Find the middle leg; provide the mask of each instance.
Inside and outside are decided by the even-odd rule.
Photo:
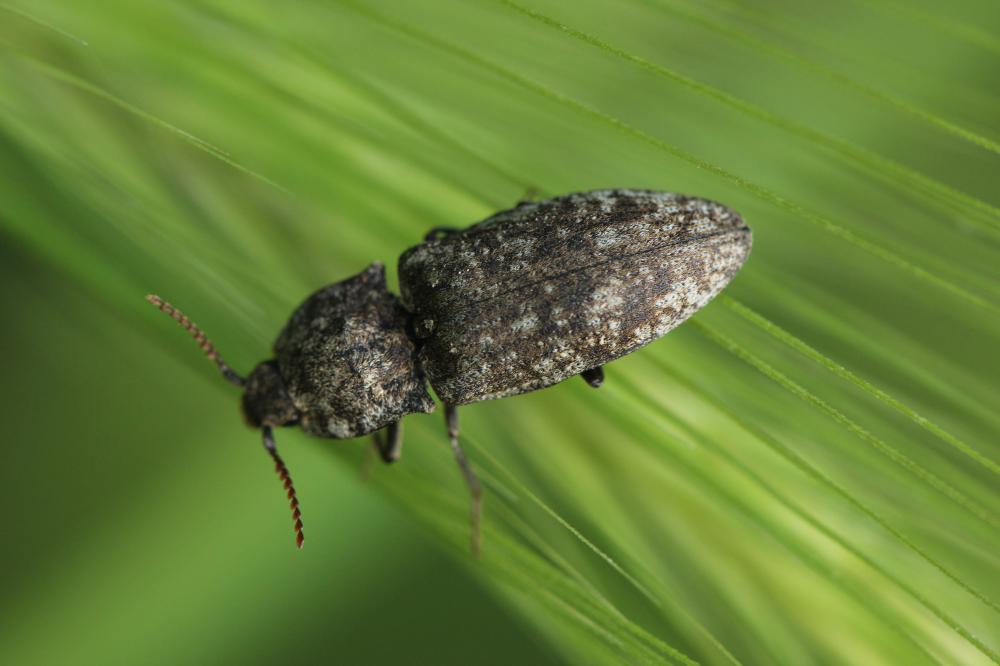
[[[471,496],[470,516],[471,530],[471,547],[474,555],[479,555],[481,543],[480,528],[482,504],[482,489],[479,481],[472,469],[459,443],[459,422],[457,408],[452,405],[445,405],[445,415],[450,443],[456,461],[463,473]]]

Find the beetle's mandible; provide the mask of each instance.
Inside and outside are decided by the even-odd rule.
[[[532,391],[580,374],[594,388],[603,383],[603,366],[666,334],[717,295],[743,265],[751,250],[752,235],[741,217],[727,207],[708,200],[664,192],[622,189],[574,193],[539,202],[525,202],[465,229],[436,228],[398,259],[402,300],[387,290],[383,265],[376,262],[357,275],[312,293],[295,311],[273,345],[274,357],[261,363],[245,378],[226,365],[206,336],[188,318],[156,295],[146,298],[188,330],[229,381],[243,388],[242,409],[246,422],[262,431],[263,442],[289,495],[299,548],[304,539],[298,501],[286,466],[276,451],[273,428],[294,425],[317,437],[343,439],[372,434],[377,451],[387,464],[399,458],[402,442],[401,419],[407,414],[434,410],[428,383],[444,404],[449,442],[472,494],[472,549],[478,553],[482,489],[459,444],[457,406]]]

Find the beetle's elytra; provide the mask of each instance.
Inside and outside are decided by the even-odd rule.
[[[242,407],[247,423],[262,430],[264,442],[289,493],[299,547],[303,538],[298,502],[288,472],[276,451],[272,428],[296,424],[313,436],[342,439],[374,433],[376,447],[384,462],[396,461],[401,451],[401,420],[406,414],[434,410],[428,384],[444,403],[450,443],[472,493],[472,550],[479,550],[480,487],[458,443],[458,405],[529,392],[579,374],[595,388],[604,380],[602,366],[666,334],[717,295],[734,276],[750,253],[752,235],[740,215],[722,205],[699,198],[646,190],[600,190],[523,203],[466,229],[435,228],[421,244],[406,251],[398,260],[402,300],[387,290],[383,264],[375,263],[356,276],[316,291],[297,308],[275,342],[273,359],[262,362],[245,379],[226,365],[202,332],[184,315],[155,295],[147,298],[187,329],[230,381],[244,388]]]

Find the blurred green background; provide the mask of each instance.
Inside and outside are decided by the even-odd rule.
[[[1000,279],[1000,6],[995,1],[865,0],[837,3],[640,0],[317,1],[181,0],[170,2],[0,1],[0,291],[5,314],[2,410],[5,433],[0,664],[264,663],[487,664],[531,663],[1000,664]],[[487,486],[483,556],[468,556],[467,498],[437,414],[408,417],[403,461],[364,474],[368,443],[311,440],[293,429],[276,433],[302,500],[308,545],[295,551],[285,502],[257,435],[240,424],[236,395],[180,330],[141,299],[150,290],[166,296],[202,326],[232,365],[244,373],[263,357],[291,310],[311,291],[382,259],[395,282],[395,258],[433,225],[470,225],[537,188],[543,195],[618,186],[663,189],[714,198],[742,212],[756,234],[753,256],[724,296],[663,340],[611,366],[599,392],[575,380],[546,391],[463,408],[463,442]]]

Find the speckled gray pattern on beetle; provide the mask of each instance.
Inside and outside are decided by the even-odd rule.
[[[245,378],[225,363],[205,334],[176,308],[154,294],[146,298],[189,332],[227,380],[243,389],[242,408],[246,422],[262,431],[262,440],[287,493],[299,547],[304,539],[299,501],[272,434],[275,427],[297,425],[316,437],[343,439],[374,433],[376,450],[387,464],[399,459],[403,446],[401,419],[408,414],[434,410],[428,383],[443,402],[450,445],[470,491],[472,551],[478,553],[482,488],[459,443],[458,405],[529,392],[580,374],[595,389],[604,381],[603,366],[666,334],[715,297],[741,268],[751,250],[751,232],[738,214],[718,203],[675,194],[642,190],[600,190],[522,204],[463,230],[435,228],[423,243],[406,251],[398,260],[402,301],[387,290],[383,264],[376,262],[357,275],[314,292],[296,309],[274,344],[275,358],[261,363]]]
[[[299,425],[309,434],[321,437],[350,438],[373,432],[409,413],[433,411],[434,403],[427,391],[424,376],[416,362],[416,345],[407,333],[407,313],[396,296],[387,290],[383,264],[376,262],[357,276],[321,289],[306,299],[293,314],[273,347],[289,396],[299,412]]]
[[[715,202],[667,193],[637,190],[605,190],[564,196],[537,203],[526,203],[464,230],[408,250],[400,259],[399,274],[404,303],[413,312],[415,333],[421,338],[420,360],[436,393],[444,402],[456,405],[517,394],[542,388],[621,357],[667,333],[708,302],[731,280],[750,252],[752,234],[738,214]]]

